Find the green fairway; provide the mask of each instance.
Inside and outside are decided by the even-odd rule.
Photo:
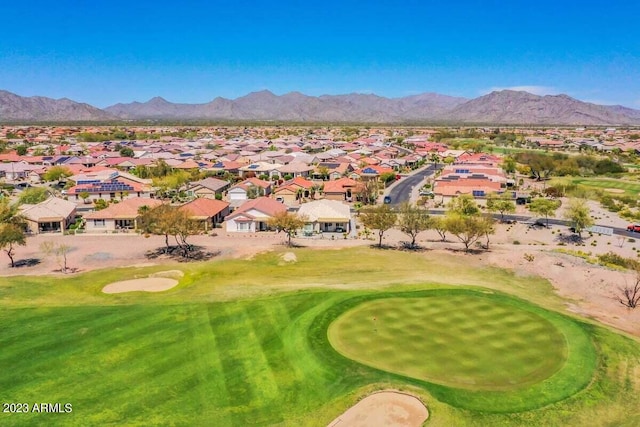
[[[627,181],[619,179],[597,178],[577,178],[572,180],[573,182],[588,188],[601,189],[611,189],[622,190],[627,195],[637,196],[640,192],[640,183],[631,181]]]
[[[566,360],[567,348],[564,336],[553,324],[537,314],[480,294],[460,294],[417,298],[386,298],[361,304],[338,318],[331,326],[329,332],[330,341],[339,352],[352,359],[380,369],[450,386],[480,390],[512,389],[544,380],[560,369]]]
[[[65,277],[4,277],[0,284],[0,402],[73,404],[72,414],[0,413],[0,425],[95,426],[111,425],[244,426],[324,426],[364,395],[376,389],[394,388],[412,392],[426,403],[431,413],[430,426],[540,425],[636,425],[640,403],[640,345],[634,340],[540,307],[562,308],[562,301],[552,294],[548,282],[491,268],[459,264],[450,256],[355,248],[341,251],[296,249],[297,263],[280,264],[280,253],[264,254],[250,260],[216,261],[176,266],[186,273],[176,288],[160,293],[101,294],[100,289],[111,281],[144,276],[167,267],[115,269]],[[392,353],[370,344],[376,360],[357,359],[334,350],[335,327],[355,316],[370,316],[375,309],[380,334],[385,333]],[[426,350],[436,340],[456,345],[450,349]],[[377,363],[394,357],[393,367]],[[366,335],[343,327],[357,338]],[[394,344],[393,333],[404,338]],[[419,331],[412,337],[411,325]]]

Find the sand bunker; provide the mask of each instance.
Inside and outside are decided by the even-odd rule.
[[[368,396],[360,401],[330,423],[328,427],[417,427],[422,426],[424,422],[428,417],[428,410],[420,400],[413,396],[406,394],[393,391],[381,391]]]
[[[115,282],[105,286],[102,290],[102,292],[109,294],[138,291],[153,292],[161,292],[172,288],[178,284],[178,280],[170,278],[154,277],[147,278],[137,279]]]
[[[620,194],[626,192],[622,189],[612,188],[605,188],[604,191],[612,193],[615,193]]]
[[[295,262],[297,261],[297,257],[295,253],[289,252],[285,252],[281,257],[282,261],[287,262]]]

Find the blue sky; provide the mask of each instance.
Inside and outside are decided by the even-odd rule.
[[[392,97],[431,92],[472,98],[500,88],[521,88],[539,94],[566,93],[582,100],[640,108],[640,3],[636,1],[511,0],[421,1],[286,0],[282,1],[242,0],[215,1],[79,0],[7,0],[0,3],[2,22],[0,41],[0,88],[25,96],[65,97],[104,108],[117,102],[145,101],[157,95],[174,102],[207,102],[218,96],[233,98],[266,88],[279,95],[293,90],[312,95],[360,92]]]

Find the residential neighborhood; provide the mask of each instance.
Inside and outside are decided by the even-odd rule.
[[[275,128],[205,127],[181,129],[178,137],[175,129],[168,127],[140,127],[117,130],[100,127],[13,126],[0,126],[0,140],[5,139],[4,152],[0,154],[0,177],[6,197],[16,197],[28,187],[45,187],[50,197],[34,205],[24,204],[21,209],[31,222],[29,228],[31,233],[109,233],[136,232],[141,209],[168,203],[179,208],[201,223],[203,234],[221,230],[231,233],[269,231],[268,220],[274,212],[282,210],[308,215],[311,221],[298,233],[302,238],[338,231],[354,236],[358,227],[352,219],[360,207],[372,202],[381,202],[389,187],[431,164],[440,166],[422,181],[423,190],[406,195],[404,200],[415,202],[434,199],[434,205],[443,206],[460,195],[471,195],[482,206],[489,195],[508,192],[520,200],[525,200],[536,185],[519,185],[514,169],[507,172],[503,166],[506,153],[528,150],[574,155],[586,153],[602,154],[625,153],[634,156],[640,153],[640,142],[633,130],[617,129],[558,128],[545,130],[518,128],[509,129],[509,139],[497,144],[495,129],[473,129],[476,143],[441,140],[437,128],[362,128],[356,133],[346,133],[343,128]],[[142,135],[137,139],[108,138],[114,136]],[[47,178],[51,171],[59,171],[54,181]]]

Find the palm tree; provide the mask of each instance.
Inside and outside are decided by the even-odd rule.
[[[430,160],[434,165],[436,169],[440,161],[440,156],[436,153],[432,153],[430,157]]]

